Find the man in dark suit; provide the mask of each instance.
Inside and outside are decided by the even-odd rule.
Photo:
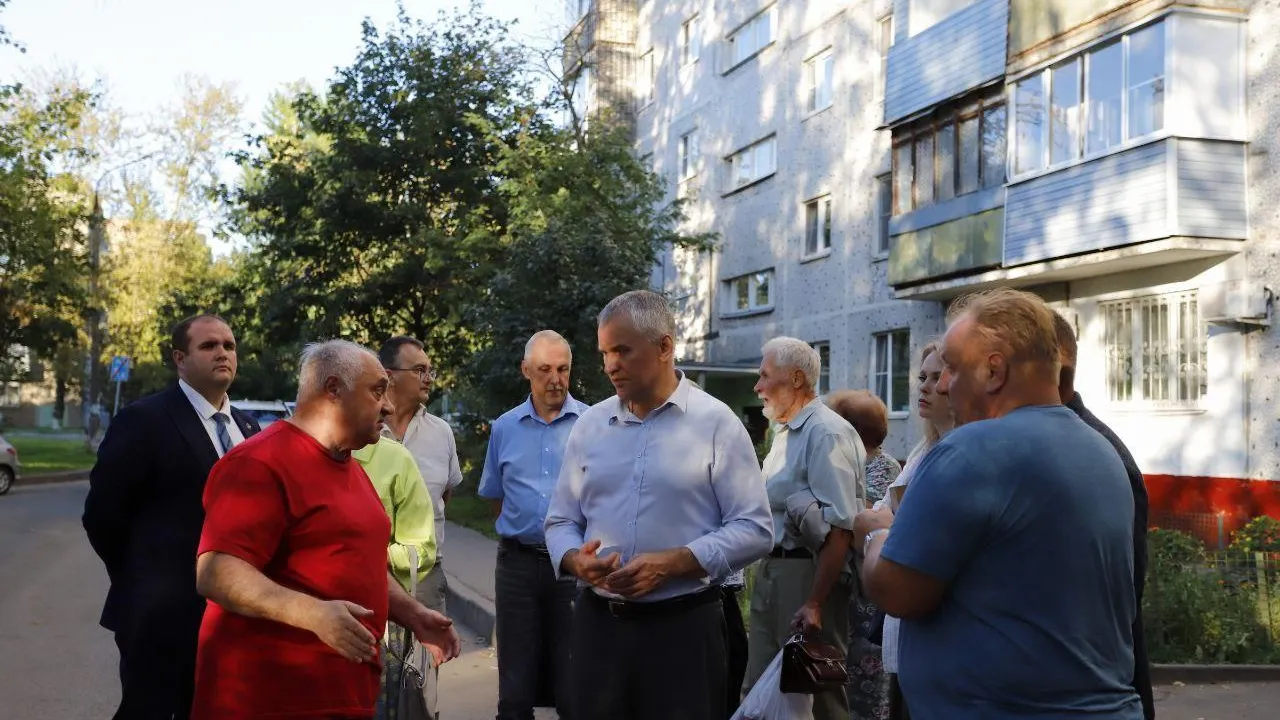
[[[114,634],[120,653],[121,702],[115,720],[187,719],[191,708],[198,634],[206,602],[197,592],[195,581],[196,553],[204,518],[202,495],[209,470],[226,451],[261,430],[254,418],[231,408],[227,392],[237,372],[236,340],[229,326],[217,316],[201,315],[183,321],[173,328],[172,355],[179,379],[177,386],[142,399],[122,409],[109,426],[92,473],[82,521],[91,545],[104,562],[111,584],[99,623]]]
[[[1141,611],[1147,564],[1146,540],[1148,520],[1148,497],[1143,476],[1129,450],[1112,430],[1084,406],[1081,396],[1073,388],[1078,351],[1075,331],[1067,320],[1055,312],[1053,316],[1060,351],[1061,367],[1059,378],[1059,393],[1061,402],[1074,412],[1088,425],[1100,434],[1114,447],[1123,463],[1129,478],[1134,500],[1133,550],[1134,568],[1134,583],[1137,611],[1132,630],[1135,665],[1133,685],[1141,699],[1145,720],[1153,720],[1155,716],[1154,701]]]

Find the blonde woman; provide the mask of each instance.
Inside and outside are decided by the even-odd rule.
[[[902,503],[905,491],[920,460],[949,432],[955,427],[955,419],[947,397],[936,391],[942,370],[939,343],[933,340],[922,349],[918,384],[919,395],[917,410],[922,422],[924,436],[912,450],[902,471],[891,485],[885,498],[876,505],[876,510],[886,504],[896,513]],[[882,658],[884,670],[888,678],[889,716],[891,720],[910,717],[897,682],[898,658],[898,639],[900,624],[898,618],[885,615],[882,642]]]

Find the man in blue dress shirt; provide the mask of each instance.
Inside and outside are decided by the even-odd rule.
[[[572,430],[545,526],[551,563],[561,577],[575,576],[586,586],[575,605],[571,645],[571,694],[574,720],[724,720],[727,666],[720,584],[733,572],[768,554],[772,546],[772,520],[752,444],[744,425],[728,407],[695,386],[675,369],[674,318],[664,297],[649,291],[631,291],[611,300],[598,317],[598,341],[605,369],[618,394],[586,410]]]
[[[529,338],[520,368],[532,391],[526,401],[499,417],[493,424],[478,494],[492,501],[497,515],[496,530],[500,537],[495,575],[497,635],[503,640],[498,648],[499,691],[497,720],[532,720],[534,707],[539,705],[539,690],[549,684],[554,692],[554,704],[561,720],[573,718],[568,701],[569,638],[575,583],[557,578],[549,560],[543,526],[571,429],[587,407],[568,393],[572,353],[564,337],[547,329]]]

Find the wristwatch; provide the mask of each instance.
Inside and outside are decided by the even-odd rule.
[[[879,528],[871,531],[865,536],[864,543],[864,551],[871,543],[874,538],[880,535],[889,533],[889,528]]]

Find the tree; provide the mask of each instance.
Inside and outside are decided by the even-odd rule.
[[[77,179],[52,169],[85,152],[67,140],[94,103],[93,95],[81,88],[63,87],[41,99],[18,86],[0,88],[0,359],[8,359],[8,350],[21,345],[44,357],[51,357],[60,346],[77,341],[76,319],[84,303],[85,257],[84,236],[79,224],[86,210]]]
[[[503,151],[501,140],[514,135],[522,118],[533,115],[521,72],[521,52],[507,41],[505,28],[472,9],[470,13],[445,16],[430,26],[401,15],[383,34],[365,22],[362,47],[352,65],[341,70],[322,95],[301,90],[285,111],[279,102],[273,107],[275,126],[238,159],[243,170],[240,187],[227,194],[232,207],[232,228],[253,241],[255,251],[272,272],[264,315],[273,338],[292,341],[339,336],[370,345],[399,332],[421,337],[437,365],[448,374],[468,356],[475,343],[464,323],[463,309],[478,302],[499,258],[497,238],[507,216],[493,171]]]
[[[665,202],[665,186],[639,162],[623,128],[602,128],[587,137],[574,130],[541,125],[522,133],[505,149],[498,168],[503,180],[499,188],[510,210],[503,240],[505,260],[488,285],[484,301],[473,306],[470,318],[481,339],[481,347],[468,364],[468,381],[483,417],[494,417],[528,391],[517,371],[526,339],[540,329],[553,329],[564,335],[574,350],[573,393],[581,399],[594,402],[613,393],[597,361],[596,316],[608,301],[626,291],[649,287],[652,270],[659,255],[670,245],[708,250],[713,245],[711,235],[685,235],[678,229],[683,219],[681,204]]]

